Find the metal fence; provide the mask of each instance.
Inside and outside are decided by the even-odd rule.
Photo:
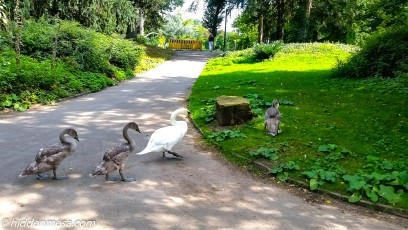
[[[196,40],[185,40],[175,39],[171,39],[169,43],[169,48],[178,50],[180,49],[197,50],[201,50],[202,48],[202,41]]]

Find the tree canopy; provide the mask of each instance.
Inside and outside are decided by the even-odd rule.
[[[49,18],[58,18],[63,20],[76,21],[85,26],[107,34],[118,33],[122,34],[128,31],[134,31],[138,27],[143,34],[145,26],[150,29],[159,29],[164,21],[165,12],[170,12],[176,7],[183,4],[185,0],[81,0],[83,1],[71,0],[60,1],[54,0],[38,0],[34,1],[26,0],[18,0],[24,18],[31,18],[38,19],[42,17]],[[13,10],[17,1],[11,0],[0,0],[0,19],[7,19],[5,8]]]
[[[230,1],[223,0],[205,0],[207,7],[204,16],[203,24],[213,32],[214,28],[222,21],[225,9],[232,6],[243,10],[241,15],[236,19],[235,26],[241,34],[247,31],[253,31],[254,26],[258,33],[257,43],[261,43],[267,40],[282,40],[286,42],[304,42],[323,41],[340,42],[353,44],[358,43],[368,34],[380,29],[396,26],[405,25],[408,23],[408,0],[336,0],[328,1],[306,0],[237,0]]]
[[[226,2],[225,0],[208,0],[206,3],[206,8],[204,12],[203,19],[203,26],[206,27],[213,36],[217,36],[217,30],[224,18],[224,17]]]

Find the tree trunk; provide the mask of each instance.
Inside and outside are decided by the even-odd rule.
[[[221,5],[217,5],[216,7],[216,11],[214,15],[212,16],[214,16],[213,21],[214,22],[212,26],[211,24],[210,31],[211,29],[210,33],[212,33],[215,38],[217,35],[217,29],[219,25],[220,24],[217,24],[218,19],[219,15],[223,14],[223,7],[225,6]],[[226,21],[226,18],[225,19]]]
[[[262,9],[259,13],[258,11],[258,43],[261,44],[263,40],[263,16]]]
[[[22,41],[21,33],[22,33],[22,17],[19,6],[20,2],[20,0],[17,0],[16,3],[14,11],[14,16],[15,26],[14,30],[15,30],[14,34],[15,38],[15,46],[16,60],[16,64],[19,65],[20,63],[20,48]]]
[[[313,0],[306,0],[305,3],[305,16],[303,26],[302,36],[302,42],[307,42],[307,41],[309,37],[309,31],[310,17]]]
[[[144,34],[144,24],[145,22],[144,13],[141,9],[140,14],[140,21],[139,34],[143,36],[144,36],[145,32]]]
[[[306,18],[309,18],[311,13],[312,3],[313,5],[313,0],[306,0]]]
[[[278,14],[277,23],[277,30],[276,39],[279,40],[283,40],[284,36],[284,32],[285,14],[285,0],[277,0],[277,16]]]

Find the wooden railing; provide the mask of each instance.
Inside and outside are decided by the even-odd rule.
[[[196,40],[186,40],[174,39],[170,39],[169,45],[169,49],[182,49],[197,50],[201,50],[202,48],[202,41]]]

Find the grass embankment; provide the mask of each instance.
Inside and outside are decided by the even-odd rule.
[[[350,46],[326,44],[287,44],[272,60],[255,63],[246,63],[250,59],[245,52],[235,53],[210,60],[193,87],[190,99],[190,109],[193,118],[209,142],[215,144],[229,160],[251,169],[253,160],[262,160],[272,168],[271,173],[284,182],[289,177],[310,184],[311,189],[321,188],[337,192],[349,196],[349,202],[358,202],[361,198],[375,202],[394,205],[408,211],[408,157],[407,153],[408,131],[408,87],[397,79],[351,79],[330,77],[331,70],[339,60],[346,61],[356,48]],[[250,99],[252,111],[259,115],[244,125],[233,127],[218,127],[214,118],[214,99],[222,95],[242,96]],[[281,127],[282,133],[275,137],[264,134],[263,116],[273,99],[278,99],[282,102],[279,109],[282,114]]]

